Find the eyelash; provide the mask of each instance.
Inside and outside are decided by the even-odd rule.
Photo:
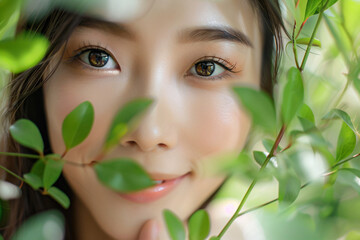
[[[198,75],[199,76],[195,76],[197,78],[204,79],[212,81],[223,79],[229,76],[230,75],[229,72],[232,73],[237,73],[241,71],[242,70],[238,71],[233,70],[236,68],[236,63],[234,64],[230,63],[230,61],[224,59],[216,56],[205,56],[199,59],[198,59],[192,64],[190,69],[191,69],[197,64],[203,62],[212,62],[219,65],[223,68],[226,72],[219,74],[215,76],[211,76],[207,77]],[[194,76],[190,71],[189,69],[188,72],[185,76]]]
[[[71,55],[68,60],[69,62],[78,61],[82,63],[86,69],[89,69],[93,71],[104,71],[104,68],[97,68],[90,65],[86,63],[84,63],[84,61],[80,59],[80,56],[88,51],[95,50],[103,51],[104,52],[109,55],[109,56],[116,64],[118,69],[117,70],[121,71],[121,67],[120,66],[115,59],[112,54],[108,51],[106,47],[101,46],[101,44],[94,45],[92,44],[82,43],[82,46],[73,51],[72,57]]]
[[[185,77],[191,77],[191,76],[202,79],[213,81],[223,79],[228,77],[230,73],[237,73],[241,71],[234,71],[237,63],[233,64],[229,62],[229,61],[219,57],[215,56],[205,56],[198,59],[192,64],[190,68],[185,75]],[[95,71],[104,71],[104,68],[98,68],[91,66],[88,64],[83,62],[79,57],[87,51],[96,50],[102,51],[109,55],[117,65],[121,72],[121,68],[112,55],[107,49],[106,47],[102,47],[101,44],[94,45],[86,43],[82,43],[82,46],[75,50],[74,50],[72,55],[69,59],[69,62],[78,61],[82,63],[88,69]],[[207,76],[195,75],[189,71],[195,66],[202,62],[212,62],[218,65],[223,68],[225,72],[214,76]]]

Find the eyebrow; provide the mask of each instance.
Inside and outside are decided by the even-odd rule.
[[[218,26],[214,27],[202,27],[196,28],[186,29],[180,32],[178,37],[180,40],[180,42],[190,42],[197,41],[201,42],[210,41],[216,41],[218,40],[236,42],[249,47],[253,47],[253,45],[247,36],[242,32],[231,27],[225,26]],[[96,18],[90,17],[83,17],[80,22],[79,26],[94,28],[101,30],[124,37],[128,39],[134,40],[135,36],[125,25],[112,22]]]
[[[90,17],[82,17],[81,22],[80,20],[79,26],[84,27],[93,28],[108,32],[114,34],[130,39],[135,39],[135,37],[131,31],[126,28],[123,24],[119,24],[112,22],[96,18]]]
[[[185,42],[198,41],[211,41],[222,40],[235,42],[251,47],[253,46],[251,42],[247,36],[242,32],[230,27],[225,26],[222,26],[218,27],[210,27],[198,28],[181,32],[180,37],[181,40]]]

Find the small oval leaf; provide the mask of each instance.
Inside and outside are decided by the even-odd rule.
[[[28,184],[35,190],[36,190],[43,186],[41,178],[35,174],[30,172],[31,173],[24,174],[24,178],[26,183]]]
[[[288,79],[283,92],[282,104],[281,107],[284,124],[288,125],[295,115],[298,110],[302,105],[303,103],[304,93],[304,89],[302,81],[302,79],[300,71],[296,68],[293,67],[289,70],[288,75]]]
[[[63,207],[66,209],[68,209],[70,205],[70,200],[68,196],[62,191],[59,189],[55,187],[52,187],[47,190],[49,196],[50,196],[56,201]]]
[[[301,107],[298,111],[297,115],[299,116],[297,117],[300,117],[304,119],[306,119],[314,124],[315,124],[315,118],[313,112],[309,106],[307,104],[303,103]]]
[[[38,34],[30,33],[23,33],[18,36],[14,39],[9,39],[0,41],[0,68],[4,68],[9,70],[14,73],[18,73],[36,65],[45,55],[47,51],[49,45],[49,41],[43,36]]]
[[[254,124],[260,126],[264,130],[268,132],[272,133],[276,131],[276,117],[275,108],[272,99],[264,92],[255,90],[251,88],[245,87],[234,87],[233,89],[239,98],[243,106],[250,114],[252,118]]]
[[[92,105],[89,101],[85,101],[79,105],[67,115],[63,122],[62,127],[62,134],[65,145],[67,150],[71,149],[79,144],[84,141],[89,134],[91,130],[93,124],[94,118],[94,109]]]
[[[256,162],[261,166],[262,166],[265,161],[267,157],[265,153],[260,151],[253,151],[253,155]]]
[[[128,103],[119,110],[115,116],[112,123],[110,128],[107,134],[107,137],[105,143],[105,149],[109,149],[113,146],[117,144],[122,137],[127,133],[129,123],[137,116],[151,105],[153,101],[152,99],[143,98],[139,98]]]
[[[44,188],[47,189],[48,189],[57,181],[61,174],[63,168],[64,162],[63,160],[60,160],[60,156],[56,154],[52,154],[45,156],[45,167],[43,176],[43,180]]]
[[[138,191],[149,187],[154,185],[154,182],[141,166],[134,162],[133,160],[125,158],[117,158],[100,162],[94,165],[95,171],[100,182],[111,189],[121,192],[129,192]]]
[[[353,131],[355,133],[357,133],[357,129],[355,128],[349,115],[344,111],[340,109],[333,109],[322,118],[325,120],[334,119],[339,118],[343,120]]]
[[[13,138],[20,144],[37,152],[42,154],[43,153],[44,145],[42,137],[40,132],[36,125],[31,121],[26,119],[21,119],[17,121],[10,127],[10,133]]]
[[[336,152],[336,161],[339,161],[345,158],[350,155],[353,151],[355,147],[356,143],[356,137],[352,129],[344,122],[343,121],[342,125],[338,138]]]
[[[163,214],[168,232],[170,236],[171,240],[185,240],[185,229],[180,219],[173,213],[169,210],[165,210],[164,209]]]
[[[309,45],[310,41],[310,38],[298,38],[300,39],[296,39],[296,44],[305,45]],[[314,38],[312,42],[312,46],[320,47],[321,49],[321,44],[320,40]]]
[[[295,176],[293,174],[289,174],[285,176],[278,178],[279,182],[279,200],[280,204],[288,206],[289,205],[296,200],[301,188],[301,183],[299,179]]]
[[[201,209],[197,211],[190,217],[188,225],[189,227],[189,234],[190,240],[200,240],[207,239],[205,238],[209,235],[210,229],[210,221],[208,213],[205,210]]]
[[[11,240],[47,240],[51,239],[56,240],[62,240],[65,234],[64,222],[64,218],[60,212],[55,210],[51,210],[49,211],[43,212],[31,217],[23,223],[11,238]],[[50,231],[50,236],[48,235]]]

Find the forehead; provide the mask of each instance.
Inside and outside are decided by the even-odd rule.
[[[107,22],[124,26],[139,38],[143,37],[150,41],[149,36],[163,39],[176,34],[179,35],[179,31],[183,29],[189,29],[197,27],[227,27],[237,30],[245,35],[252,44],[258,37],[260,28],[257,15],[248,0],[183,0],[179,1],[171,0],[134,0],[130,1],[126,0],[107,0],[101,5],[89,11]]]

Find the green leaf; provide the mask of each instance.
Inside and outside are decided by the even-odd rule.
[[[322,6],[322,4],[323,0],[312,0],[308,1],[306,8],[305,17],[306,18],[307,18],[313,15],[317,12],[318,8]]]
[[[59,240],[63,239],[65,233],[64,222],[64,218],[60,212],[56,210],[52,210],[43,212],[31,217],[22,224],[15,233],[10,240],[47,240],[51,239],[55,240]]]
[[[139,98],[128,103],[122,108],[116,114],[109,130],[107,136],[105,143],[105,149],[109,149],[113,146],[117,144],[122,137],[127,133],[128,129],[128,125],[132,120],[146,109],[152,104],[153,100],[145,98]]]
[[[56,154],[50,154],[45,157],[45,160],[46,162],[43,177],[44,188],[47,189],[48,189],[57,181],[61,174],[63,167],[64,163],[65,162],[61,160],[60,161],[60,156]],[[55,159],[59,159],[59,160],[55,160]]]
[[[354,133],[350,127],[344,122],[343,122],[338,138],[337,146],[336,151],[336,161],[342,160],[343,159],[350,155],[353,151],[355,147],[356,143],[356,137]]]
[[[329,0],[326,6],[325,5],[326,1],[323,0],[322,2],[325,4],[320,4],[318,8],[315,12],[315,14],[321,13],[320,12],[323,8],[323,12],[324,11],[329,8],[337,2],[339,0]]]
[[[360,193],[360,170],[351,168],[340,168],[338,172],[337,180],[342,183],[346,185],[350,186],[359,193]]]
[[[282,105],[281,106],[283,120],[286,125],[288,125],[295,115],[298,110],[302,105],[303,103],[304,93],[304,89],[302,81],[302,79],[300,71],[296,68],[293,67],[289,70],[288,75],[288,80],[285,86],[283,93]]]
[[[360,232],[356,231],[353,231],[349,232],[346,236],[345,240],[359,240],[360,238]]]
[[[133,160],[125,158],[118,158],[114,159],[103,161],[96,164],[94,166],[95,171],[100,182],[111,189],[121,192],[131,192],[141,190],[153,186],[154,182],[141,166],[134,162]]]
[[[44,171],[45,167],[45,164],[43,159],[38,159],[34,164],[32,167],[31,172],[32,173],[36,175],[41,179],[43,178]]]
[[[47,49],[49,45],[49,41],[43,36],[38,34],[30,33],[24,33],[19,35],[14,39],[7,39],[0,42],[0,68],[4,68],[9,70],[14,73],[18,73],[30,68],[34,66],[46,55]]]
[[[312,122],[307,119],[301,118],[303,117],[298,117],[299,120],[303,128],[303,129],[305,132],[316,128],[313,122]]]
[[[4,35],[6,31],[9,31],[9,28],[14,26],[18,20],[19,14],[21,7],[21,1],[19,0],[4,0],[0,1],[0,39],[7,37]]]
[[[30,172],[24,175],[25,181],[28,184],[36,190],[41,187],[43,187],[43,178],[45,166],[44,161],[43,159],[38,159],[33,165]]]
[[[171,238],[171,240],[185,240],[185,230],[183,225],[180,219],[173,213],[169,210],[165,210],[164,209],[163,214],[168,232]]]
[[[209,239],[212,240],[219,240],[221,239],[215,236],[213,236]]]
[[[276,131],[276,116],[274,104],[272,99],[264,92],[260,91],[247,87],[234,87],[233,89],[239,98],[243,106],[250,114],[252,118],[254,124],[260,127],[264,130],[272,133]]]
[[[258,151],[253,151],[253,155],[256,162],[257,162],[261,167],[265,161],[267,156],[266,155],[264,152]]]
[[[264,139],[262,142],[263,146],[265,147],[266,151],[270,152],[272,148],[275,143],[275,141],[268,139]],[[280,152],[281,150],[281,148],[278,144],[277,150],[275,151]]]
[[[29,120],[25,119],[21,119],[17,121],[10,127],[10,133],[11,135],[18,143],[35,151],[42,154],[43,152],[44,144],[39,130],[35,124]]]
[[[343,120],[352,130],[353,132],[357,132],[357,131],[354,126],[349,115],[345,112],[343,110],[337,109],[333,109],[322,118],[325,120],[334,119],[339,118]]]
[[[313,112],[309,106],[306,104],[304,102],[299,110],[298,109],[297,116],[303,119],[305,119],[310,122],[314,124],[313,125],[315,124],[315,118]]]
[[[305,16],[308,0],[297,0],[297,2],[295,10],[296,21],[297,25],[301,25],[305,20],[306,19]],[[311,1],[313,0],[309,0]]]
[[[317,14],[324,8],[324,10],[328,9],[330,7],[338,1],[339,0],[329,0],[329,1],[326,7],[324,6],[326,2],[326,0],[309,0],[306,7],[305,19],[306,19],[311,16]]]
[[[296,39],[296,44],[305,45],[309,45],[310,41],[310,38],[298,38],[300,39]],[[312,44],[312,46],[320,47],[321,49],[321,44],[320,40],[319,40],[315,38],[314,37]]]
[[[349,168],[340,168],[339,171],[345,171],[350,172],[357,177],[360,178],[360,171],[359,169]],[[359,186],[360,188],[360,185]]]
[[[65,145],[67,150],[71,149],[79,144],[84,141],[89,134],[91,130],[94,120],[94,109],[92,105],[89,101],[85,101],[79,105],[67,115],[63,122],[62,127],[62,134]]]
[[[33,173],[29,172],[31,173],[24,174],[24,178],[26,183],[28,184],[35,190],[39,189],[43,184],[41,178],[37,175]]]
[[[188,225],[189,229],[189,236],[190,240],[200,240],[207,239],[205,238],[209,235],[210,229],[210,221],[208,213],[205,210],[201,209],[197,211],[190,217]]]
[[[289,174],[283,177],[279,178],[278,177],[279,183],[279,200],[280,204],[287,205],[289,205],[295,201],[298,196],[299,193],[301,188],[301,183],[297,176],[293,174]]]
[[[68,209],[70,205],[70,200],[68,196],[62,191],[56,187],[53,187],[49,188],[47,192],[48,192],[49,196],[50,196],[62,206],[66,209]]]

